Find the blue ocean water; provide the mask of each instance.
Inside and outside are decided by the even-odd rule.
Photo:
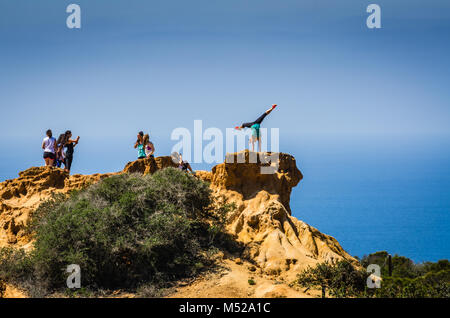
[[[305,147],[293,150],[299,168],[305,177],[293,191],[291,201],[293,215],[323,232],[336,238],[350,255],[359,256],[382,250],[409,257],[417,262],[437,260],[450,257],[450,142],[448,138],[431,136],[427,137],[412,136],[392,138],[356,138],[342,139],[337,137],[297,142]]]
[[[336,238],[351,255],[362,256],[376,251],[385,250],[412,258],[416,262],[450,258],[450,138],[439,136],[358,137],[352,136],[302,136],[298,138],[281,139],[280,151],[294,155],[304,178],[292,192],[291,205],[294,216]],[[136,159],[136,152],[132,147],[134,140],[130,138],[95,139],[83,137],[75,150],[73,173],[88,173],[120,171],[128,161]],[[0,152],[0,181],[17,177],[17,173],[31,166],[42,165],[40,145],[42,139],[36,136],[35,140],[22,140],[0,139],[0,148],[9,150]],[[167,143],[165,138],[156,136],[154,140],[158,156],[170,153],[171,143]],[[193,164],[193,169],[210,169],[211,165]]]

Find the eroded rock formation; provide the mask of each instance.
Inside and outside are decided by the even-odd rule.
[[[326,260],[330,261],[344,258],[354,262],[352,257],[344,251],[336,239],[323,233],[292,216],[289,204],[291,191],[293,187],[297,185],[303,177],[296,165],[295,158],[288,154],[278,153],[278,162],[271,162],[278,168],[275,174],[261,174],[261,167],[265,165],[258,160],[255,164],[250,161],[251,152],[245,151],[230,155],[234,157],[233,163],[223,163],[214,167],[211,172],[202,171],[197,173],[201,178],[210,182],[216,196],[226,198],[228,202],[235,204],[237,208],[228,218],[228,230],[235,235],[240,242],[244,243],[246,247],[243,256],[257,264],[266,273],[293,277],[303,268]],[[239,155],[243,163],[236,163]]]
[[[19,173],[19,178],[3,181],[0,185],[0,247],[11,245],[29,247],[30,240],[25,231],[25,226],[29,219],[31,212],[37,208],[42,201],[50,198],[52,194],[61,193],[66,193],[72,190],[84,188],[112,174],[74,175],[69,177],[69,175],[61,169],[50,167],[33,167]]]

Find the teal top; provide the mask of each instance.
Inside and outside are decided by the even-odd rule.
[[[260,136],[260,124],[253,124],[251,127],[252,132],[252,136],[259,138]]]
[[[139,159],[141,157],[146,157],[144,146],[145,145],[139,144],[138,147],[138,155]]]

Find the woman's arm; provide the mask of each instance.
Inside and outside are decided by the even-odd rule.
[[[42,145],[42,149],[46,150],[45,149],[45,142],[43,142]]]
[[[77,139],[74,140],[70,139],[66,142],[68,143],[74,143],[74,148],[78,143],[80,138],[78,135]]]
[[[134,146],[134,148],[137,148],[140,143],[144,144],[143,143],[143,138],[139,133],[137,136],[137,140]]]

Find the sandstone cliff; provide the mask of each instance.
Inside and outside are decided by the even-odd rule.
[[[216,195],[224,197],[230,202],[235,203],[237,208],[228,218],[228,230],[237,236],[237,239],[246,245],[243,257],[252,261],[267,274],[282,275],[292,279],[302,269],[319,262],[336,260],[344,258],[351,261],[355,261],[350,255],[345,252],[336,239],[323,233],[292,216],[289,203],[291,191],[301,180],[303,176],[296,166],[295,158],[287,154],[279,153],[278,162],[274,163],[278,168],[275,174],[261,174],[260,170],[264,163],[249,163],[250,152],[245,151],[240,153],[230,155],[235,157],[232,163],[223,163],[214,167],[211,172],[197,172],[200,177],[211,182],[211,187]],[[236,163],[239,156],[243,157],[243,163]]]
[[[298,184],[303,177],[297,167],[294,157],[280,152],[277,162],[271,164],[276,165],[276,174],[260,174],[260,168],[268,165],[260,162],[250,163],[248,150],[235,154],[230,154],[234,159],[241,158],[242,163],[223,163],[216,166],[210,171],[198,171],[196,176],[210,183],[218,204],[222,204],[224,199],[229,203],[234,203],[236,208],[228,217],[228,231],[235,235],[237,239],[246,246],[241,258],[256,266],[262,274],[292,279],[302,268],[323,261],[343,258],[354,261],[352,257],[346,253],[336,240],[292,216],[289,201],[292,188]],[[49,198],[52,193],[66,193],[75,189],[80,189],[111,175],[119,173],[151,173],[169,166],[175,166],[170,157],[159,157],[154,160],[140,160],[128,163],[121,172],[107,174],[79,175],[68,176],[63,170],[56,168],[34,167],[20,173],[18,178],[0,183],[0,247],[10,245],[31,248],[32,243],[25,233],[24,229],[31,212],[44,200]]]
[[[69,175],[61,169],[50,167],[33,167],[19,173],[18,178],[0,183],[0,247],[5,246],[12,245],[26,248],[30,247],[30,241],[25,232],[25,228],[31,212],[37,208],[41,202],[51,197],[52,193],[67,193],[72,190],[81,189],[106,177],[113,174],[74,175],[69,177]]]

